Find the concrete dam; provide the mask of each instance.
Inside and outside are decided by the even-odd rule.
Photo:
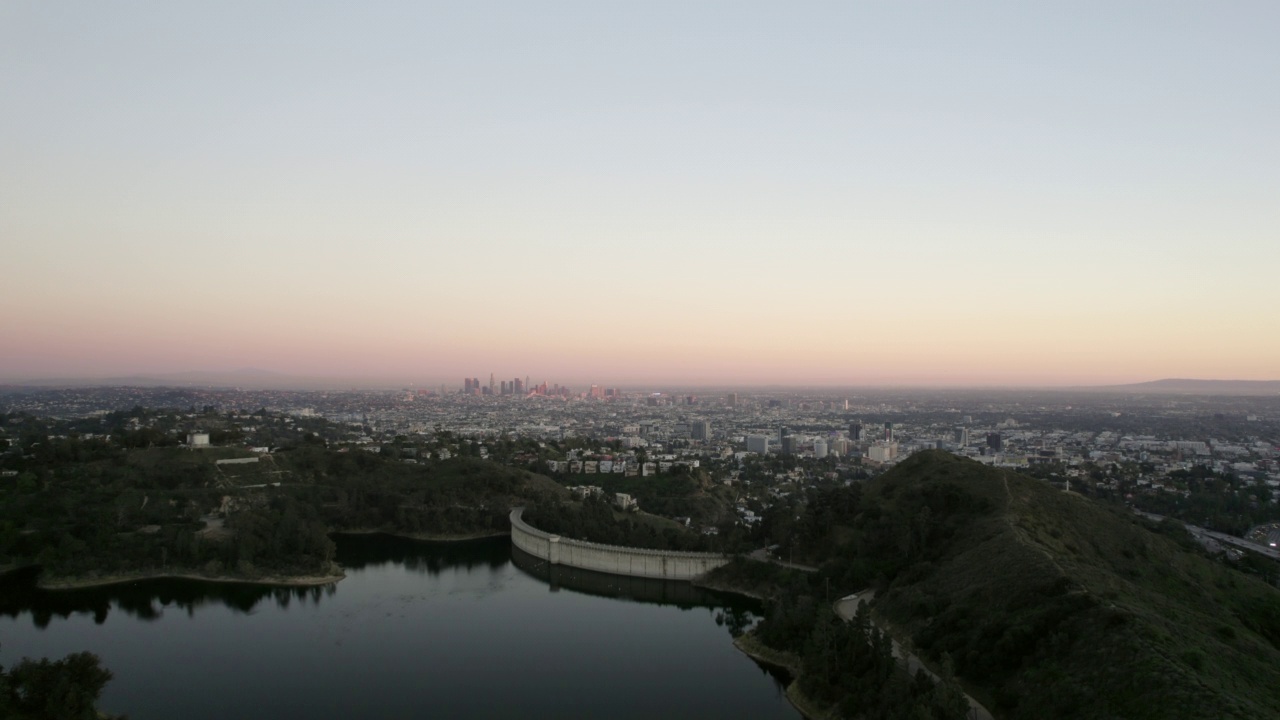
[[[714,553],[679,552],[605,545],[562,537],[535,528],[522,521],[523,507],[512,509],[510,514],[512,542],[517,548],[552,565],[563,565],[575,568],[628,576],[674,580],[690,580],[728,563],[731,557]]]
[[[715,592],[701,588],[688,581],[640,577],[590,571],[561,564],[553,566],[546,561],[533,556],[513,546],[510,552],[511,562],[522,571],[545,582],[553,593],[565,589],[599,597],[636,600],[661,605],[673,605],[683,608],[718,606],[723,603],[723,598]]]

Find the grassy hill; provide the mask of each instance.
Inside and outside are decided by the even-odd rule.
[[[939,663],[947,663],[1000,718],[1255,718],[1280,717],[1280,591],[1200,553],[1180,526],[1153,526],[1119,509],[1055,490],[1041,482],[940,452],[918,453],[863,488],[852,523],[854,540],[840,550],[855,555],[862,571],[873,570],[881,589],[875,611],[911,638],[916,648]]]

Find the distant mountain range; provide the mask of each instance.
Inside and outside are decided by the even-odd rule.
[[[1097,386],[1083,389],[1114,392],[1161,394],[1218,395],[1255,396],[1280,395],[1280,380],[1217,380],[1195,379],[1162,379],[1154,381],[1122,385],[1106,386]]]

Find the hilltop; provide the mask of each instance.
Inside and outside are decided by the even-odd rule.
[[[868,485],[837,520],[833,534],[850,533],[827,570],[847,582],[866,577],[879,587],[875,612],[935,663],[953,666],[958,677],[1000,717],[1249,718],[1280,717],[1280,591],[1201,553],[1181,527],[1169,522],[1156,527],[1118,508],[1059,491],[1039,481],[938,451],[916,454]]]

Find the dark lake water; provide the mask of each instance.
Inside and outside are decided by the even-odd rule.
[[[56,658],[81,650],[95,652],[115,675],[99,704],[108,712],[128,714],[132,720],[172,719],[291,718],[798,718],[776,679],[734,648],[728,625],[753,623],[758,610],[748,601],[675,583],[554,569],[512,548],[507,538],[445,544],[413,542],[378,536],[341,537],[337,549],[348,578],[325,588],[287,589],[165,580],[59,593],[32,590],[29,578],[9,577],[0,588],[0,664],[10,666],[23,656]]]

